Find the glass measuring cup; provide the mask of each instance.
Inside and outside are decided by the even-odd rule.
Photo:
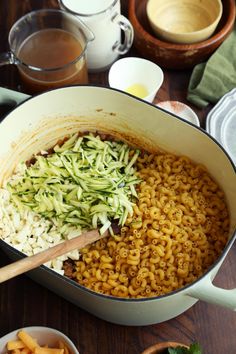
[[[0,55],[0,66],[8,64],[14,64],[18,67],[21,79],[21,86],[23,91],[31,94],[41,92],[50,89],[72,84],[86,84],[88,79],[86,55],[88,43],[94,39],[93,33],[78,17],[60,10],[48,9],[43,9],[28,13],[19,19],[12,27],[9,33],[8,39],[10,51]]]

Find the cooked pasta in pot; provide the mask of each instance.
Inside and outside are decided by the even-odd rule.
[[[169,293],[194,281],[203,274],[218,257],[224,248],[227,241],[229,226],[229,216],[223,192],[202,165],[196,164],[186,157],[180,157],[166,153],[159,153],[155,155],[147,153],[137,159],[137,176],[143,180],[136,188],[138,195],[137,201],[133,208],[134,212],[133,216],[128,218],[119,235],[102,240],[81,250],[81,259],[75,262],[72,278],[82,285],[97,292],[118,297],[138,298],[158,296]]]
[[[226,245],[229,228],[229,215],[223,192],[204,166],[194,163],[189,158],[159,151],[153,154],[131,148],[125,143],[116,141],[105,135],[90,135],[84,136],[73,136],[64,140],[49,151],[34,157],[28,163],[24,163],[0,191],[0,237],[10,244],[26,254],[31,255],[62,241],[77,236],[85,227],[98,228],[103,231],[109,229],[112,234],[111,219],[119,220],[120,226],[119,233],[103,239],[77,252],[73,252],[51,262],[48,266],[73,279],[80,284],[96,292],[118,297],[138,298],[159,296],[183,287],[199,278],[215,261]]]

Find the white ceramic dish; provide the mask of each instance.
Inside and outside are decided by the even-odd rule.
[[[162,69],[154,63],[148,60],[142,58],[132,57],[126,57],[128,58],[123,58],[115,62],[111,67],[109,71],[108,79],[110,87],[118,89],[132,94],[139,97],[148,102],[153,102],[156,95],[163,82],[164,76]],[[139,91],[144,91],[144,94],[139,96]],[[137,87],[137,85],[140,86],[142,87]],[[129,87],[131,89],[129,92]]]
[[[157,106],[182,118],[191,123],[197,125],[195,126],[200,126],[200,123],[198,117],[194,111],[187,105],[181,102],[177,101],[162,101],[157,104]]]
[[[208,113],[206,121],[206,128],[207,132],[217,139],[220,144],[224,147],[231,157],[236,165],[236,108],[235,110],[236,104],[236,88],[235,88],[223,96],[210,112]]]
[[[32,336],[41,346],[46,345],[50,347],[56,346],[58,341],[59,340],[63,341],[69,349],[70,350],[70,354],[79,354],[79,352],[73,343],[66,335],[59,331],[55,329],[47,327],[41,326],[32,326],[30,327],[26,327],[15,330],[7,334],[1,338],[0,339],[0,354],[4,354],[7,352],[6,347],[7,342],[11,340],[15,340],[18,339],[17,334],[22,329]]]
[[[61,138],[79,131],[101,131],[121,137],[129,143],[154,151],[160,148],[178,155],[186,155],[195,162],[205,165],[210,173],[224,190],[230,214],[229,240],[224,250],[208,271],[192,283],[169,294],[150,298],[121,298],[109,296],[92,291],[44,266],[37,268],[27,274],[41,284],[80,307],[98,317],[111,322],[124,325],[146,325],[166,321],[179,315],[195,304],[200,299],[236,310],[236,289],[222,289],[212,284],[213,280],[222,264],[236,237],[236,178],[235,167],[224,149],[204,131],[180,119],[174,119],[171,114],[155,106],[119,91],[104,87],[88,86],[82,86],[67,87],[50,91],[28,99],[7,115],[0,125],[0,183],[12,173],[18,162],[27,160],[40,150],[45,150],[55,145]],[[0,239],[0,246],[12,260],[23,258],[23,254]],[[14,93],[7,91],[10,99],[14,100]]]

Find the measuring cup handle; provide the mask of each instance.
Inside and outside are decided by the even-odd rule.
[[[112,19],[113,23],[116,23],[124,33],[124,39],[123,43],[116,43],[112,49],[122,55],[123,54],[127,53],[130,48],[131,48],[133,41],[134,37],[134,33],[133,28],[131,24],[127,18],[120,14],[116,14]]]
[[[0,66],[2,66],[10,64],[14,64],[15,62],[15,60],[11,52],[3,52],[5,53],[0,53]]]

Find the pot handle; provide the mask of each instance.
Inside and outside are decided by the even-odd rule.
[[[195,285],[192,290],[188,290],[187,295],[195,298],[201,300],[228,308],[234,311],[236,311],[236,288],[230,290],[226,289],[220,288],[212,284],[210,277],[209,277],[207,278],[206,278],[204,283],[200,282],[200,284],[195,284]]]
[[[0,106],[4,106],[4,113],[6,113],[16,106],[30,97],[29,95],[16,91],[0,87]]]
[[[24,101],[31,96],[24,93],[12,90],[2,87],[0,87],[0,104],[7,104],[8,102],[13,103],[16,105]]]

